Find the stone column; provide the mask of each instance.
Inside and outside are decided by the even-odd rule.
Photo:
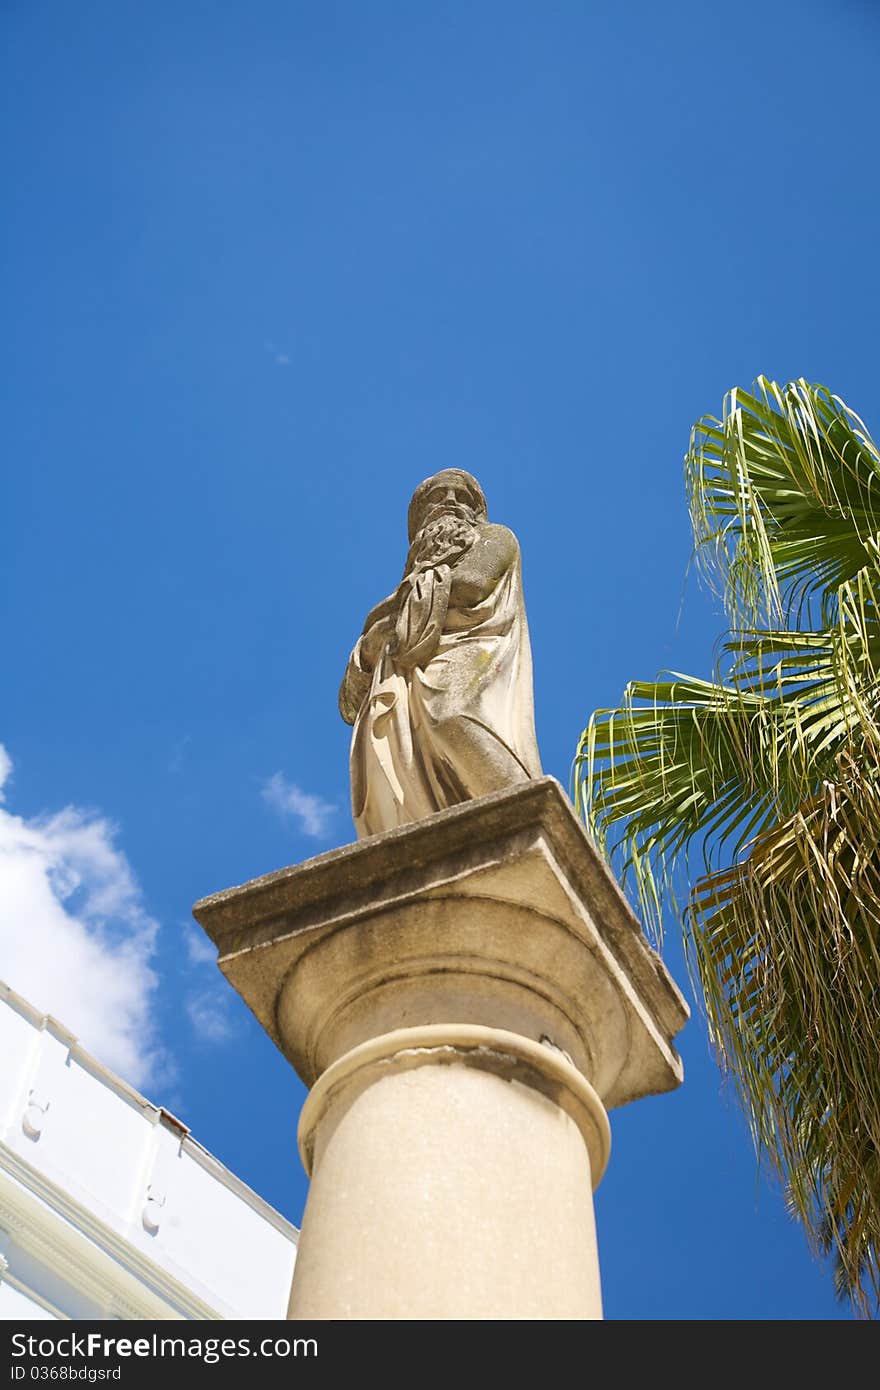
[[[603,1316],[592,1196],[609,1156],[608,1108],[679,1085],[683,1069],[671,1041],[687,1019],[687,1007],[554,779],[546,777],[460,806],[200,901],[193,913],[219,947],[221,968],[311,1090],[299,1121],[300,1153],[311,1179],[290,1303],[293,1319],[594,1319]]]

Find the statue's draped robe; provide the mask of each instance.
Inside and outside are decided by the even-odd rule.
[[[409,592],[399,608],[393,640],[386,643],[372,673],[370,687],[355,719],[351,750],[352,811],[359,838],[391,829],[497,788],[485,786],[485,768],[475,786],[455,733],[458,721],[473,721],[514,758],[523,779],[542,776],[534,725],[531,651],[522,592],[518,546],[512,559],[490,594],[475,607],[464,609],[449,607],[452,568],[446,562],[423,568],[408,578]],[[351,657],[355,670],[360,670],[360,642]],[[498,789],[511,779],[499,774]],[[501,756],[500,764],[509,769],[511,759]]]

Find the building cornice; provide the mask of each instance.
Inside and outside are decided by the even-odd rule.
[[[210,1305],[169,1272],[149,1258],[78,1201],[19,1157],[9,1146],[0,1141],[0,1226],[8,1230],[18,1245],[54,1269],[112,1316],[138,1320],[166,1320],[170,1319],[221,1320],[230,1314]]]
[[[185,1124],[165,1108],[154,1104],[85,1049],[73,1033],[51,1015],[41,1012],[0,979],[0,1001],[4,1001],[39,1031],[47,1033],[65,1046],[71,1059],[121,1099],[139,1111],[153,1125],[161,1124],[172,1131],[179,1140],[182,1150],[271,1226],[282,1234],[296,1247],[299,1230],[242,1180],[233,1173],[195,1138]]]

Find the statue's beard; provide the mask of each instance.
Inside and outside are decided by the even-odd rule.
[[[405,573],[406,584],[401,585],[402,597],[396,618],[395,631],[388,648],[397,665],[403,669],[424,666],[434,657],[443,634],[451,593],[452,571],[456,562],[476,541],[480,531],[474,512],[462,506],[448,506],[424,524],[415,537],[409,552]]]
[[[473,545],[478,535],[478,526],[473,512],[469,508],[455,507],[446,510],[441,514],[425,523],[414,539],[407,558],[406,573],[442,564],[452,564]]]

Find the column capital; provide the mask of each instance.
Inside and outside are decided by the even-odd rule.
[[[396,1030],[455,1026],[496,1030],[557,1049],[593,1088],[606,1108],[677,1087],[683,1068],[671,1041],[689,1016],[686,1004],[555,779],[546,777],[456,807],[201,900],[192,912],[218,947],[220,968],[309,1087],[348,1054]]]

